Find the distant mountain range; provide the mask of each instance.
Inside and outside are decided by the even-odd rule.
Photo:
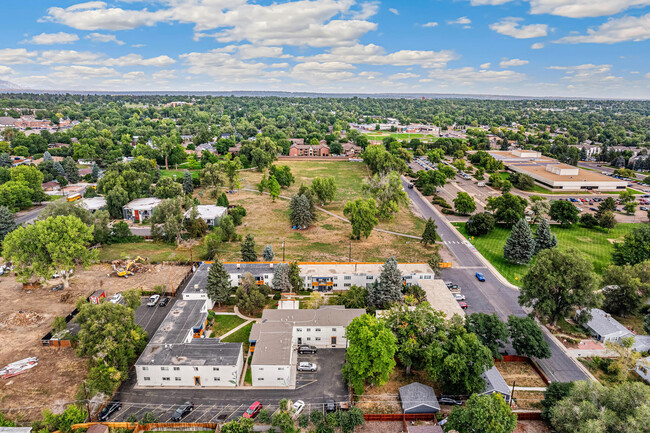
[[[8,81],[2,80],[0,80],[0,91],[11,91],[24,90],[23,88],[18,85],[14,83]]]

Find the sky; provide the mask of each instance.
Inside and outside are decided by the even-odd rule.
[[[63,90],[178,91],[221,91],[246,90],[351,93],[438,93],[578,97],[650,98],[650,0],[326,0],[114,0],[82,2],[71,0],[4,0],[3,5],[3,24],[0,28],[0,79],[31,89]]]

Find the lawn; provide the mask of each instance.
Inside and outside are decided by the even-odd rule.
[[[563,228],[557,225],[551,225],[551,231],[557,235],[559,248],[564,250],[570,247],[577,249],[588,261],[592,263],[596,272],[601,273],[604,267],[610,263],[613,249],[613,242],[622,240],[624,236],[639,224],[619,224],[609,232],[600,228],[588,229],[576,224],[568,228]],[[482,255],[494,265],[501,274],[513,284],[519,285],[521,279],[526,273],[530,265],[514,265],[506,261],[503,257],[503,247],[510,232],[508,227],[498,225],[489,234],[471,239],[465,230],[465,223],[453,223],[465,237],[466,236]]]
[[[217,337],[222,335],[233,329],[241,324],[247,321],[235,315],[215,315],[212,329]]]
[[[185,170],[181,169],[173,169],[165,170],[164,168],[160,170],[161,177],[172,177],[172,179],[175,175],[177,180],[183,177],[184,173]],[[190,170],[191,175],[194,179],[198,179],[199,177],[199,170]]]
[[[221,341],[226,342],[243,343],[244,347],[244,353],[248,352],[249,344],[249,340],[250,334],[253,324],[252,322],[237,331],[231,334]]]

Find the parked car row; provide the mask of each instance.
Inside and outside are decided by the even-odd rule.
[[[154,307],[157,305],[161,307],[165,307],[170,301],[170,298],[166,297],[165,297],[161,299],[160,295],[155,294],[155,295],[150,296],[149,300],[147,304],[148,307]]]
[[[452,282],[445,282],[445,283],[447,287],[452,293],[456,301],[457,300],[459,304],[459,305],[462,309],[466,309],[468,308],[468,304],[463,301],[466,301],[466,296],[462,294],[461,295],[461,291],[460,287]]]

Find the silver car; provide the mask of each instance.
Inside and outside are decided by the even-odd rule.
[[[299,371],[309,371],[313,372],[317,371],[317,364],[308,362],[300,362],[297,367],[298,372]]]

